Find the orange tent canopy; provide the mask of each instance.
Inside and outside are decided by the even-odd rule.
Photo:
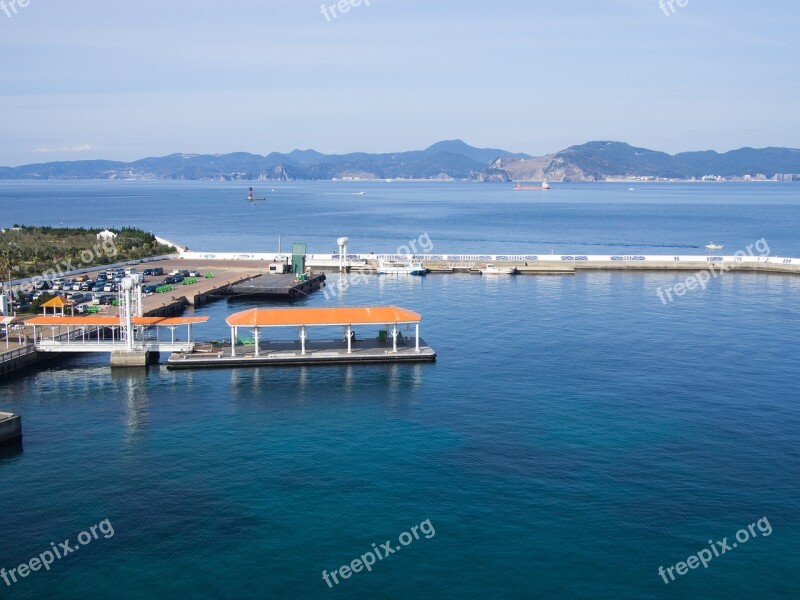
[[[387,307],[356,307],[273,309],[264,309],[256,308],[234,314],[226,319],[227,324],[232,327],[257,327],[308,326],[369,325],[417,323],[421,322],[421,315],[415,312],[394,306]]]

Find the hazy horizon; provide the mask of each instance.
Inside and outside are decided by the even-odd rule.
[[[512,0],[495,3],[444,0],[433,5],[415,0],[343,0],[349,11],[331,16],[332,0],[242,0],[231,7],[207,0],[177,0],[153,6],[110,0],[100,5],[83,0],[55,5],[34,0],[0,13],[1,86],[0,165],[11,166],[61,160],[101,159],[127,161],[172,154],[224,154],[238,151],[264,154],[310,148],[326,154],[398,152],[423,149],[440,140],[460,139],[477,148],[491,147],[539,156],[595,140],[614,140],[671,154],[709,149],[721,152],[746,147],[799,147],[800,127],[789,99],[798,96],[800,85],[794,74],[798,43],[793,24],[800,13],[798,5],[779,0],[757,14],[751,5],[732,6],[720,0],[659,4],[659,0],[577,0],[568,6]]]

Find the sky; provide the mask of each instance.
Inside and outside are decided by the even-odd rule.
[[[95,159],[128,160],[174,153],[280,152],[311,148],[325,153],[382,152],[422,149],[439,140],[460,138],[472,145],[540,155],[592,140],[616,140],[665,152],[771,146],[800,147],[800,121],[795,114],[800,91],[800,37],[797,32],[800,3],[788,0],[671,0],[560,0],[215,0],[0,0],[0,165],[11,166],[48,161]]]

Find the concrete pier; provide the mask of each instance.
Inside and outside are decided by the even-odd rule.
[[[8,445],[20,442],[22,437],[21,417],[20,416],[9,413],[0,412],[0,446]]]
[[[112,368],[134,368],[147,367],[150,362],[149,350],[143,350],[139,351],[135,350],[130,352],[121,350],[118,350],[111,353],[110,362]]]

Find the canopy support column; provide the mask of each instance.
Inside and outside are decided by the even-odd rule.
[[[392,329],[393,350],[393,354],[397,352],[397,337],[398,333],[396,324],[393,324]]]
[[[234,326],[232,327],[231,328],[231,357],[235,357],[236,335],[236,327]]]
[[[260,338],[260,328],[256,326],[255,328],[254,326],[254,337],[255,349],[254,353],[257,358],[259,356]]]
[[[419,334],[420,328],[418,321],[415,326],[415,336],[416,344],[415,349],[416,353],[420,353],[420,332]]]
[[[352,353],[352,329],[351,325],[348,325],[346,329],[347,345],[347,353],[350,354]]]
[[[305,342],[307,337],[305,325],[302,325],[300,329],[301,351],[301,355],[305,355],[306,353],[306,346]]]

